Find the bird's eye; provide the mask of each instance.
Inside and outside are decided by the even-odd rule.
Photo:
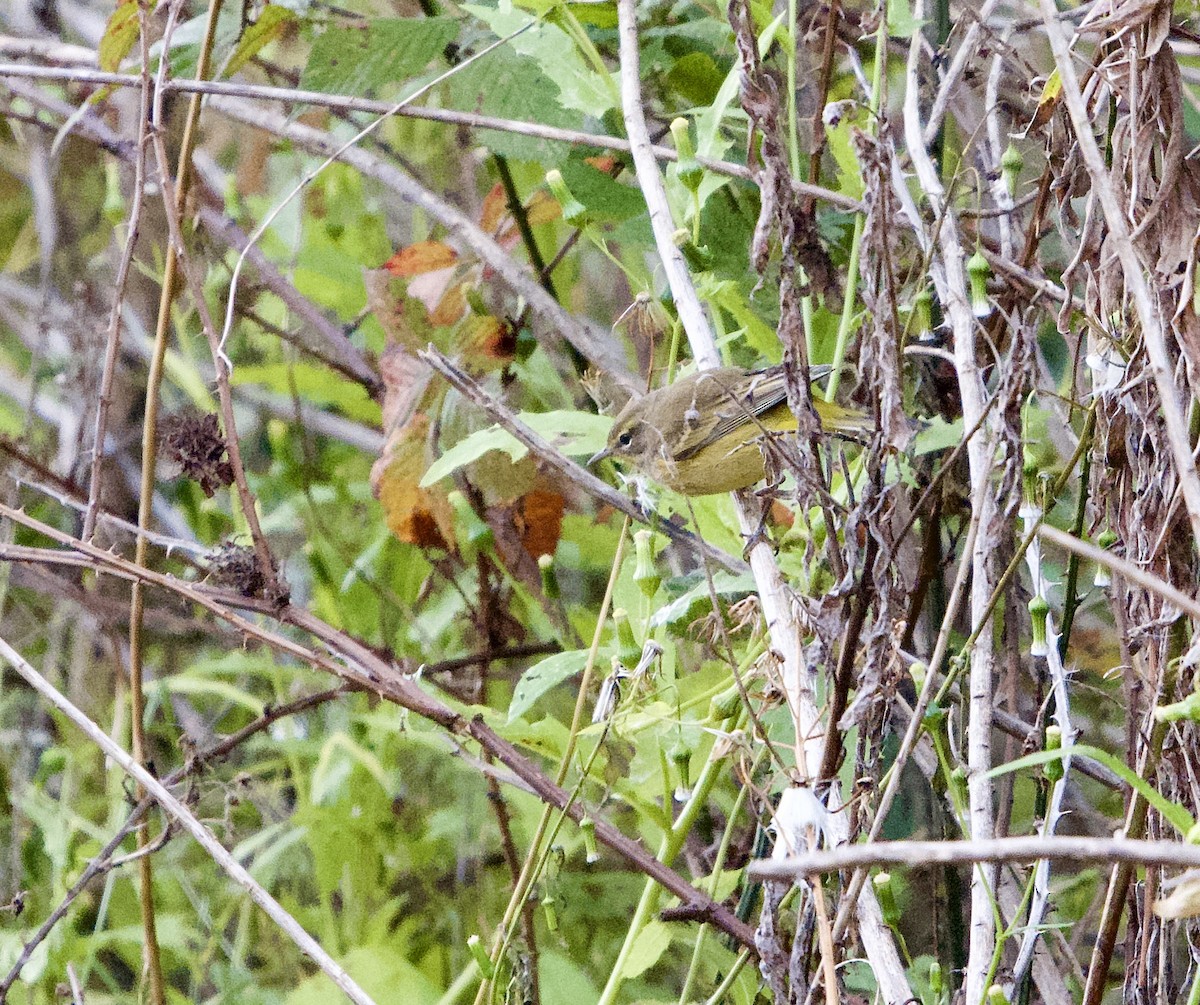
[[[617,442],[619,447],[628,448],[633,443],[633,435],[632,431],[628,430],[619,435]]]

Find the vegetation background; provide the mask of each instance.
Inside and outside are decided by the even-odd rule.
[[[1200,1001],[1193,837],[1200,796],[1195,717],[1200,339],[1196,303],[1200,43],[1193,4],[1147,0],[931,2],[534,0],[306,2],[10,0],[0,8],[0,826],[0,1001],[453,1002],[1000,1002]],[[576,464],[605,442],[604,403],[719,362],[786,366],[799,435],[765,439],[770,489],[690,499]],[[868,413],[874,433],[863,443],[821,436],[810,394]]]

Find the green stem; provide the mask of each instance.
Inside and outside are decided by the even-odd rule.
[[[711,754],[697,782],[693,793],[673,825],[665,831],[657,855],[658,860],[669,867],[678,854],[700,811],[707,803],[708,798],[724,767],[725,759]],[[623,971],[643,929],[657,907],[662,890],[654,880],[647,880],[629,928],[625,941],[611,970],[609,979],[596,1005],[614,1005],[623,982]],[[741,722],[740,714],[736,721]]]
[[[581,679],[568,738],[554,783],[561,786],[565,780],[578,743],[596,660],[623,557],[631,519],[626,516],[619,538],[609,579],[599,613],[592,643]],[[555,809],[547,804],[543,809],[520,874],[495,937],[491,961],[493,969],[497,967],[514,928],[527,895],[543,864],[542,845]],[[475,1005],[484,1005],[492,985],[491,978],[482,977],[475,999]]]
[[[1058,643],[1060,660],[1066,658],[1074,618],[1080,599],[1077,594],[1078,575],[1080,562],[1078,554],[1072,553],[1068,561],[1062,622]],[[1088,499],[1092,454],[1089,449],[1083,456],[1081,465],[1079,494],[1072,533],[1077,537],[1082,537]],[[1090,441],[1095,423],[1095,410],[1089,412],[1081,440]]]
[[[708,889],[709,894],[715,899],[717,890],[734,831],[734,824],[742,810],[750,785],[743,785],[739,790],[727,819],[726,826],[716,857]],[[703,923],[699,929],[692,957],[679,1000],[679,1005],[686,1005],[700,964],[709,927],[709,923]],[[765,757],[767,748],[761,748],[757,754],[748,776],[752,778]]]
[[[788,28],[790,43],[787,50],[788,54],[786,69],[787,87],[787,103],[789,158],[791,174],[796,178],[800,178],[800,161],[798,131],[798,112],[796,104],[796,91],[797,85],[796,72],[797,30],[797,0],[788,0]]]
[[[581,24],[566,4],[560,4],[554,11],[562,17],[560,24],[593,68],[604,81],[614,105],[620,108],[620,93],[604,60]]]

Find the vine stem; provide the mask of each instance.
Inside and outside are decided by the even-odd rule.
[[[142,531],[150,529],[157,457],[158,416],[171,310],[177,285],[179,260],[175,241],[168,241],[164,264],[153,351],[147,376],[142,445],[142,464],[134,564],[144,569],[147,565],[148,540]],[[146,762],[144,674],[144,584],[135,580],[131,590],[129,639],[132,754],[139,766]],[[144,855],[138,861],[140,886],[139,895],[144,939],[143,956],[150,980],[150,1001],[155,1005],[165,1005],[166,991],[155,919],[152,856]],[[193,95],[188,108],[177,166],[176,213],[183,212],[189,187],[191,158],[197,139],[202,96]],[[196,77],[202,79],[208,76],[222,0],[211,0],[197,63]],[[168,44],[179,7],[171,6],[156,88],[166,79]],[[139,33],[144,64],[149,61],[146,9],[139,8]],[[137,847],[142,851],[150,840],[145,824],[137,828]],[[144,798],[147,789],[139,783],[138,798]]]
[[[623,523],[609,578],[598,616],[592,641],[581,677],[567,742],[554,783],[561,786],[566,779],[584,721],[586,706],[598,653],[624,555],[631,519],[627,515]],[[490,957],[493,972],[498,966],[527,895],[543,864],[543,845],[556,808],[547,804],[543,809],[507,906],[497,931]],[[484,974],[475,997],[475,1005],[484,1005],[492,986],[492,980]]]
[[[690,797],[674,823],[665,830],[656,858],[666,866],[670,866],[680,851],[700,811],[706,804],[712,789],[720,776],[725,756],[717,756],[715,745]],[[598,1000],[596,1005],[615,1005],[624,980],[623,972],[645,926],[658,905],[662,889],[653,879],[647,879],[621,949],[612,967],[608,981]],[[740,714],[733,726],[734,730],[743,719]]]

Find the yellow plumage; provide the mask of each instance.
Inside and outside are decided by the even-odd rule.
[[[608,456],[631,462],[647,476],[682,494],[696,496],[746,488],[765,477],[765,467],[760,444],[765,431],[795,431],[795,418],[787,404],[785,375],[781,366],[752,372],[735,366],[702,371],[630,401],[614,421],[606,447],[592,461]],[[860,436],[870,429],[869,418],[862,413],[822,401],[813,402],[825,431]]]

